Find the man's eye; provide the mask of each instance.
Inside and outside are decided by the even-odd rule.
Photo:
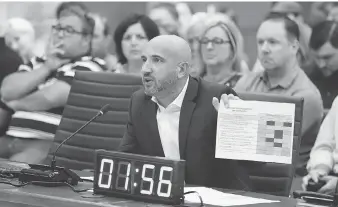
[[[76,31],[72,28],[69,27],[65,28],[65,31],[70,34],[76,33],[74,32]]]
[[[146,62],[147,59],[145,57],[141,57],[142,61],[145,62]]]
[[[276,44],[278,42],[274,40],[270,40],[269,43],[272,44]]]
[[[153,60],[153,62],[157,63],[162,61],[159,59],[161,58],[154,57]]]

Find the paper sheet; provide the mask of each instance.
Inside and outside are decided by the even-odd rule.
[[[291,164],[292,158],[294,122],[295,104],[289,103],[266,102],[256,101],[230,100],[228,109],[221,102],[218,114],[217,129],[216,148],[215,157],[217,158],[243,160],[248,160],[266,162],[273,162],[278,163]]]
[[[210,188],[202,187],[185,187],[183,192],[193,191],[197,191],[202,198],[204,204],[206,204],[218,206],[228,206],[247,205],[251,204],[268,203],[280,202],[281,201],[276,201],[250,197],[221,192]],[[194,193],[190,194],[185,195],[185,199],[184,199],[186,203],[200,203],[199,197]]]
[[[86,176],[80,178],[86,180],[94,181],[94,177],[93,176],[89,176],[85,177]]]

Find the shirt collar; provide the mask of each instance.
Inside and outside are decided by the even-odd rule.
[[[180,108],[181,108],[183,102],[187,89],[189,81],[189,77],[188,77],[186,82],[185,85],[180,93],[173,102],[169,104],[167,108],[172,105],[174,105]],[[157,105],[161,106],[155,96],[152,96],[151,100],[157,104]]]
[[[293,71],[292,69],[292,72],[286,74],[285,76],[278,80],[273,82],[270,80],[269,79],[267,74],[266,71],[261,72],[261,76],[260,78],[266,83],[268,83],[271,88],[275,88],[279,86],[285,89],[289,88],[294,80],[297,76],[300,69],[299,67],[295,67]]]

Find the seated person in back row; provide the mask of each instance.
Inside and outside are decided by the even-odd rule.
[[[303,117],[299,155],[296,165],[296,175],[300,176],[304,176],[306,172],[306,164],[309,158],[310,152],[313,146],[322,120],[323,112],[323,105],[320,93],[314,84],[310,80],[304,72],[299,66],[297,59],[297,55],[299,48],[299,29],[296,23],[285,16],[276,14],[268,16],[266,20],[261,23],[257,33],[257,39],[258,57],[264,69],[263,71],[246,74],[239,80],[234,88],[235,91],[240,92],[266,93],[300,97],[304,98]]]
[[[306,188],[310,179],[316,182],[320,179],[324,179],[324,181],[330,181],[317,192],[324,193],[329,193],[334,191],[333,183],[335,187],[338,180],[334,182],[331,177],[327,177],[330,173],[338,174],[338,150],[337,146],[338,140],[338,97],[336,97],[333,103],[332,107],[325,118],[322,124],[315,143],[310,155],[310,159],[307,165],[308,174],[303,179],[303,190],[306,190]]]
[[[154,38],[147,43],[142,54],[143,65],[141,71],[144,88],[134,93],[131,99],[126,131],[119,150],[125,152],[178,159],[186,160],[186,184],[244,190],[250,190],[250,180],[245,170],[241,168],[239,161],[220,159],[215,159],[215,152],[217,117],[217,112],[212,104],[219,103],[215,97],[228,97],[224,94],[236,94],[232,89],[226,86],[207,82],[203,80],[194,78],[188,75],[191,61],[191,50],[188,43],[180,37],[173,35],[163,35]]]
[[[104,61],[89,57],[92,34],[94,26],[94,21],[84,17],[86,15],[81,9],[69,8],[65,7],[58,16],[58,20],[57,25],[53,26],[52,42],[53,42],[46,59],[38,58],[33,58],[28,64],[19,66],[19,71],[8,76],[4,80],[1,89],[1,99],[7,106],[7,110],[11,110],[14,113],[11,120],[9,128],[4,136],[0,138],[0,157],[9,159],[15,161],[31,163],[33,164],[41,162],[47,155],[50,146],[53,140],[56,129],[60,122],[63,108],[66,103],[71,86],[71,83],[76,70],[95,71],[102,71]]]
[[[330,109],[332,105],[333,101],[338,94],[338,29],[338,23],[333,21],[325,21],[315,26],[312,33],[310,41],[310,46],[314,55],[315,62],[308,65],[308,70],[314,70],[309,77],[318,88],[322,96],[325,109]]]

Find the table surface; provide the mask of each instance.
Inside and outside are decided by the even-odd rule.
[[[75,207],[81,206],[82,207],[93,207],[97,206],[104,207],[163,207],[167,205],[157,204],[153,204],[123,199],[124,198],[106,197],[98,195],[94,195],[90,192],[77,193],[72,191],[68,186],[52,187],[45,187],[33,185],[29,185],[22,187],[16,187],[5,184],[0,184],[0,206],[4,207]],[[301,207],[306,206],[302,201],[291,198],[261,194],[250,192],[227,190],[221,190],[225,192],[246,196],[271,200],[277,200],[281,202],[275,202],[277,203],[244,205],[250,207]],[[89,182],[81,182],[74,188],[79,189],[90,189],[93,187],[93,183]],[[85,176],[92,175],[92,172],[76,172],[81,176]],[[187,204],[187,206],[200,206],[197,204]],[[237,206],[240,207],[245,207],[243,206]]]

